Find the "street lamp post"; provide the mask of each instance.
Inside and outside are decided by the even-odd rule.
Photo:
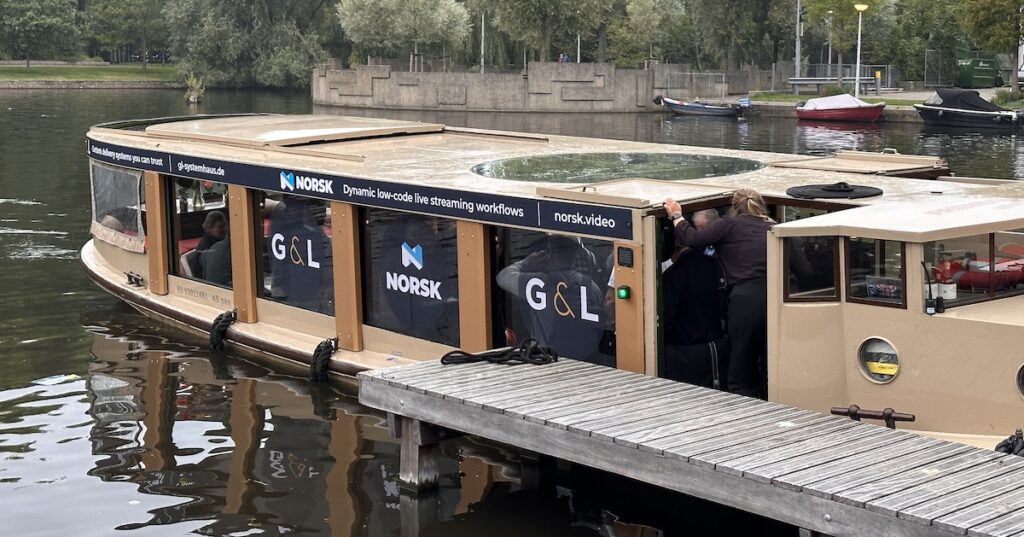
[[[855,98],[859,98],[860,83],[861,55],[862,17],[863,13],[869,6],[866,4],[855,4],[854,7],[858,12],[858,28],[857,49],[857,53],[855,73]]]
[[[827,76],[831,78],[832,72],[832,19],[833,11],[829,9],[828,14],[828,59]]]

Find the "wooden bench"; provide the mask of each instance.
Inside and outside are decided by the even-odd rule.
[[[821,95],[825,86],[834,86],[840,83],[838,77],[792,77],[788,79],[788,83],[798,89],[802,85],[811,85],[816,86],[818,95]],[[860,80],[861,93],[865,93],[875,86],[875,78],[862,77]],[[843,79],[842,84],[853,84],[855,80],[852,76]]]

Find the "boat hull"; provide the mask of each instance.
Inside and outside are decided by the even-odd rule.
[[[1019,125],[1017,114],[1009,113],[972,111],[921,105],[914,105],[924,122],[930,126],[982,129],[1005,130],[1013,130]]]
[[[741,109],[737,107],[707,105],[686,103],[678,104],[671,103],[666,101],[666,106],[669,110],[678,115],[710,116],[725,117],[735,117],[740,115]]]
[[[877,106],[835,109],[813,110],[805,110],[797,109],[797,116],[800,120],[821,121],[871,122],[879,120],[884,111],[884,103]]]

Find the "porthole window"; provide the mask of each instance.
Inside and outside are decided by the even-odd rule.
[[[1018,369],[1016,381],[1017,383],[1017,388],[1021,396],[1024,397],[1024,365],[1023,363],[1019,369]]]
[[[889,383],[898,375],[900,366],[896,350],[889,342],[879,338],[869,338],[862,343],[858,351],[858,358],[861,370],[869,380],[879,383]]]

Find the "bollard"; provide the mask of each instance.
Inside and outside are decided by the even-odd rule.
[[[875,85],[876,95],[880,95],[881,91],[881,72],[879,71],[875,71],[874,73]]]

